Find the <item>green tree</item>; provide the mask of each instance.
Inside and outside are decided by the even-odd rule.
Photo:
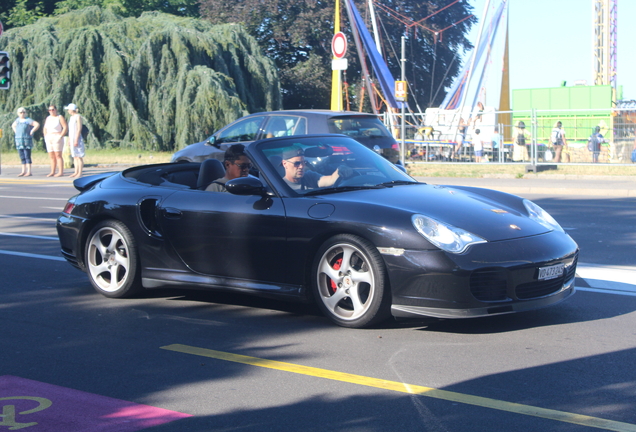
[[[2,22],[7,24],[7,28],[26,25],[34,23],[36,20],[45,15],[42,11],[42,3],[35,4],[33,8],[29,8],[28,0],[17,0],[12,8],[8,10],[8,13],[0,15]]]
[[[17,106],[26,106],[32,118],[42,122],[45,118],[47,105],[53,103],[62,106],[72,102],[78,105],[90,128],[89,147],[110,147],[127,146],[135,148],[170,151],[201,140],[220,127],[250,112],[279,109],[281,104],[278,74],[271,60],[263,56],[257,42],[240,25],[228,24],[215,26],[205,21],[155,12],[144,13],[138,18],[123,18],[110,11],[95,6],[50,18],[42,18],[34,24],[8,30],[0,40],[0,49],[11,53],[13,69],[11,90],[0,92],[0,128],[9,131]],[[12,134],[6,133],[0,143],[5,148],[12,147]]]
[[[92,6],[98,6],[104,9],[108,9],[116,14],[126,17],[138,16],[147,11],[156,11],[168,13],[179,16],[199,17],[199,8],[197,0],[3,0],[0,4],[0,21],[4,23],[5,29],[31,24],[41,17],[58,15]]]
[[[309,107],[329,108],[330,102],[331,61],[331,41],[333,33],[334,2],[317,0],[238,0],[231,2],[223,0],[201,0],[200,15],[214,23],[235,22],[244,24],[250,33],[254,35],[265,51],[266,55],[274,60],[280,72],[284,106],[288,108]],[[442,89],[433,100],[437,103],[441,102],[445,94],[444,88],[449,87],[461,66],[460,58],[464,51],[472,47],[465,36],[476,19],[470,16],[472,8],[467,2],[461,1],[444,9],[449,4],[449,0],[382,0],[387,9],[378,9],[378,13],[386,61],[395,78],[400,77],[399,49],[401,35],[407,35],[409,47],[408,79],[412,86],[417,103],[424,108],[428,105],[438,88]],[[360,72],[361,68],[355,50],[348,20],[343,7],[342,16],[342,27],[348,38],[351,48],[348,55],[349,65],[347,76],[354,90],[362,88]],[[406,27],[410,23],[404,17],[417,21],[436,12],[434,16],[425,22],[425,26],[435,31],[446,29],[436,41],[432,32],[417,26]],[[356,4],[362,16],[369,16],[366,1],[357,0]],[[356,107],[359,102],[359,93],[353,93],[351,99]],[[403,21],[398,21],[397,16],[402,17]],[[398,12],[393,15],[390,10]]]

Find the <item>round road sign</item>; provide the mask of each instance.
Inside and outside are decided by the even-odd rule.
[[[338,32],[333,36],[332,43],[332,52],[335,57],[339,59],[344,57],[346,53],[347,45],[347,41],[345,36],[342,32]]]

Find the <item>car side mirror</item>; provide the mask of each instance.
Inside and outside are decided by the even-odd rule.
[[[265,196],[269,195],[265,187],[261,181],[257,178],[252,176],[248,176],[246,177],[241,177],[234,179],[230,180],[225,183],[226,190],[231,193],[237,195],[254,195]]]
[[[219,148],[219,144],[215,135],[213,135],[207,140],[206,145],[212,146],[218,148]]]

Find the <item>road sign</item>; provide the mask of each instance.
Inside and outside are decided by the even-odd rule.
[[[345,36],[342,32],[338,32],[333,36],[332,43],[332,52],[335,57],[339,59],[344,57],[346,53],[347,47],[347,41]]]
[[[407,99],[407,82],[405,81],[395,81],[395,97],[396,101],[405,102]]]
[[[332,70],[346,70],[348,67],[348,62],[346,58],[335,58],[337,59],[332,59]]]

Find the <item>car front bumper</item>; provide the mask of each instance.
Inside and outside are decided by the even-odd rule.
[[[437,251],[406,251],[400,256],[384,256],[389,271],[392,294],[392,314],[397,317],[426,316],[444,318],[463,318],[496,315],[536,309],[555,304],[571,296],[575,291],[574,283],[579,246],[566,234],[556,231],[532,237],[474,245],[468,252],[459,255]],[[539,269],[563,264],[563,272],[560,276],[543,280],[539,279]]]

